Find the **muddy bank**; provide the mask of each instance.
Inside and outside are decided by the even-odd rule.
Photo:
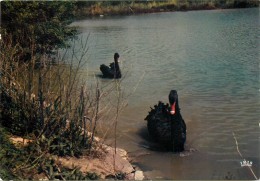
[[[91,172],[97,173],[100,177],[102,179],[109,179],[107,178],[113,179],[136,180],[143,180],[144,178],[142,171],[138,170],[138,168],[132,166],[128,158],[127,152],[123,149],[117,148],[116,149],[106,145],[102,145],[102,151],[103,153],[97,157],[85,156],[79,157],[81,158],[69,157],[58,157],[56,158],[57,162],[57,163],[69,168],[78,167],[82,173]]]
[[[72,170],[76,168],[80,170],[84,174],[90,173],[94,173],[98,175],[102,179],[107,179],[130,180],[143,180],[144,178],[143,172],[138,168],[130,163],[130,159],[128,157],[128,153],[124,149],[116,148],[116,149],[110,146],[101,143],[100,139],[97,137],[94,138],[98,145],[95,150],[89,154],[86,154],[78,158],[74,157],[61,157],[53,155],[49,155],[53,160],[54,158],[56,166],[59,168],[65,167]],[[29,144],[32,140],[25,139],[20,137],[10,137],[10,141],[17,147],[23,147]],[[35,175],[35,179],[40,179],[49,180],[49,178],[43,174]]]

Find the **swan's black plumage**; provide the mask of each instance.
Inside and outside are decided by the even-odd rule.
[[[115,79],[121,78],[121,72],[119,66],[118,60],[119,58],[119,54],[117,53],[115,53],[114,58],[114,62],[109,64],[111,65],[110,66],[104,65],[105,64],[100,65],[100,69],[102,73],[104,78],[117,78]]]
[[[159,101],[158,105],[155,105],[151,110],[145,119],[147,122],[148,131],[152,138],[156,141],[162,145],[168,150],[174,151],[175,152],[179,152],[184,151],[184,146],[186,139],[186,125],[180,113],[180,108],[179,108],[177,91],[176,90],[172,90],[169,95],[169,100],[170,106]]]

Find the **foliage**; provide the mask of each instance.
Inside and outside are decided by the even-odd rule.
[[[69,168],[63,167],[58,165],[55,160],[47,153],[43,153],[40,151],[40,147],[34,149],[35,144],[31,144],[25,147],[16,148],[7,138],[11,136],[4,128],[0,127],[0,142],[1,146],[0,153],[0,177],[5,180],[22,179],[34,179],[34,176],[43,174],[50,180],[58,179],[63,180],[96,180],[100,178],[97,174],[89,172],[84,174],[77,168]],[[43,177],[42,175],[37,177]]]
[[[42,162],[38,168],[38,173],[43,173],[43,172],[47,175],[49,180],[53,180],[57,179],[62,180],[98,180],[99,178],[99,176],[97,174],[89,172],[87,174],[83,174],[78,168],[74,168],[70,169],[71,168],[61,167],[61,168],[56,164],[55,160],[50,158],[50,159],[45,159],[43,164]]]
[[[93,1],[89,2],[89,1],[79,3],[78,9],[76,12],[77,17],[95,16],[102,15],[125,15],[143,13],[149,13],[167,11],[191,10],[204,9],[227,8],[236,8],[259,7],[259,0],[159,0],[161,1],[155,0],[150,0],[146,1],[138,0],[136,1]]]
[[[259,2],[256,0],[196,0],[198,1],[190,0],[176,0],[177,5],[178,3],[178,7],[180,10],[184,10],[201,9],[206,9],[223,8],[241,8],[254,7],[259,6]]]
[[[13,162],[10,160],[14,159],[12,157],[13,154],[20,154],[19,150],[12,144],[10,142],[7,136],[7,132],[1,127],[0,128],[0,146],[1,144],[0,151],[0,177],[5,180],[9,180],[15,178],[14,173],[13,175],[11,169],[14,168]]]
[[[75,2],[65,1],[2,1],[1,4],[1,15],[2,19],[1,28],[2,37],[3,41],[7,43],[9,35],[12,35],[12,40],[13,46],[18,44],[21,49],[20,55],[22,60],[26,61],[30,60],[33,55],[31,54],[37,54],[50,53],[59,47],[64,47],[67,45],[65,41],[74,36],[76,32],[74,28],[68,27],[72,19],[75,6]],[[31,45],[35,46],[34,52],[31,52]]]
[[[89,152],[95,148],[94,140],[86,133],[91,132],[96,132],[92,128],[90,123],[94,122],[98,113],[96,106],[96,95],[92,96],[91,90],[87,90],[85,85],[80,81],[78,72],[82,62],[83,56],[77,57],[72,57],[70,64],[65,64],[63,59],[57,57],[55,64],[52,64],[48,56],[41,55],[40,60],[41,69],[37,68],[35,55],[27,62],[23,62],[17,51],[19,51],[19,42],[15,46],[11,41],[12,37],[6,37],[7,43],[0,40],[0,46],[1,50],[0,55],[0,71],[1,75],[0,80],[0,117],[0,129],[3,125],[10,133],[34,140],[26,147],[19,149],[8,143],[7,139],[1,135],[0,139],[1,145],[6,145],[0,148],[1,169],[0,175],[5,178],[30,178],[36,174],[35,169],[40,167],[47,168],[46,165],[40,165],[40,163],[45,163],[50,154],[61,156],[72,156],[79,157],[84,152]],[[95,174],[82,175],[81,172],[74,170],[66,170],[67,175],[62,177],[87,179],[96,178]],[[82,45],[81,54],[86,53],[86,45]],[[35,51],[34,46],[30,45],[31,52]],[[64,174],[61,170],[60,174]],[[78,60],[77,64],[74,63]]]
[[[108,175],[107,174],[106,179],[121,180],[125,180],[126,178],[126,173],[119,172],[114,174]]]
[[[1,120],[2,125],[8,128],[14,134],[24,136],[31,136],[33,139],[36,138],[42,141],[39,145],[45,144],[44,148],[55,154],[64,156],[65,155],[79,156],[82,149],[89,147],[90,141],[85,133],[87,132],[87,121],[94,119],[90,112],[96,112],[95,107],[92,105],[95,100],[95,95],[91,101],[90,93],[86,89],[86,85],[79,83],[77,71],[81,64],[83,56],[79,60],[78,64],[74,69],[73,65],[64,65],[60,59],[55,65],[47,64],[46,66],[43,62],[49,62],[48,57],[42,57],[41,62],[44,66],[40,69],[35,69],[35,57],[28,63],[20,63],[18,55],[10,53],[16,51],[16,48],[1,42],[1,49],[3,50],[0,55],[1,59],[1,88],[0,92],[1,98],[0,106]],[[48,139],[48,143],[45,142],[44,137]]]

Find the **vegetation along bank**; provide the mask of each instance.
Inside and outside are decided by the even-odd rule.
[[[218,0],[193,1],[189,0],[171,0],[167,1],[106,1],[100,2],[90,1],[54,1],[50,2],[42,1],[5,1],[1,2],[0,81],[0,178],[5,179],[64,179],[76,180],[105,178],[105,177],[121,179],[132,178],[128,175],[134,170],[129,166],[129,171],[117,169],[116,163],[124,162],[119,158],[115,161],[115,156],[110,157],[107,155],[119,154],[120,150],[109,148],[96,139],[98,121],[102,118],[100,103],[109,95],[109,90],[101,90],[97,84],[94,89],[90,89],[86,80],[82,80],[79,73],[81,66],[84,62],[83,57],[87,52],[88,42],[83,42],[81,48],[82,56],[71,55],[69,60],[65,61],[64,56],[56,56],[60,48],[66,49],[70,46],[73,50],[73,41],[77,41],[77,28],[67,26],[76,19],[104,15],[126,15],[169,11],[226,8],[259,7],[259,1],[253,0],[230,0],[226,1]],[[96,164],[100,160],[106,160],[111,170],[104,172],[99,170],[82,168],[80,164],[73,166],[67,162],[71,159],[79,164],[82,159],[86,162]],[[111,89],[116,88],[111,85]],[[116,126],[114,132],[116,133]]]

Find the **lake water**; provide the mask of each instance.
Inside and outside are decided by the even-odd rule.
[[[259,178],[260,171],[259,120],[260,116],[259,59],[259,8],[238,9],[163,13],[125,16],[96,18],[77,21],[72,24],[79,27],[81,40],[85,41],[89,35],[88,44],[89,50],[85,57],[88,61],[83,68],[89,80],[100,74],[99,65],[103,63],[108,64],[113,61],[113,56],[116,51],[120,54],[120,64],[124,77],[120,85],[121,94],[127,103],[119,115],[117,127],[117,146],[126,149],[136,165],[141,168],[148,179],[247,179],[254,179],[253,172]],[[187,125],[187,138],[186,149],[192,148],[197,150],[186,156],[162,151],[150,140],[144,119],[151,107],[159,101],[168,102],[168,93],[173,89],[178,91],[181,113]],[[114,126],[109,119],[104,118],[99,131],[101,135],[107,132],[106,139],[108,143],[113,143],[114,131]],[[113,84],[112,80],[98,78],[99,84],[105,90],[105,85]],[[252,167],[242,167],[240,163],[243,159],[252,162]],[[116,107],[116,100],[111,97],[107,101],[108,107]],[[239,155],[238,150],[242,153],[243,158]]]

